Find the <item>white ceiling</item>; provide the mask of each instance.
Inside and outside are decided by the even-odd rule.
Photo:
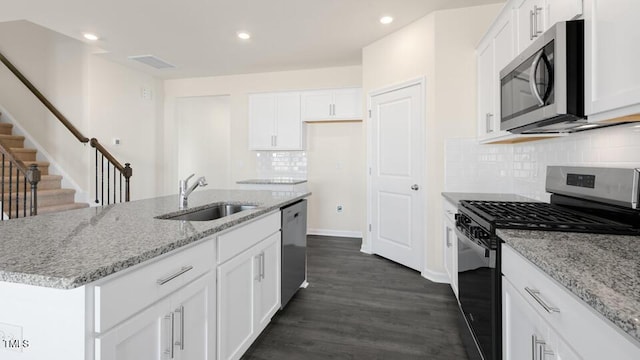
[[[361,64],[361,48],[435,10],[504,2],[504,0],[105,0],[0,0],[0,21],[27,20],[68,36],[84,41],[82,32],[93,32],[102,37],[95,44],[105,52],[102,56],[164,78],[171,78],[236,74],[351,65]],[[178,67],[174,69],[158,70],[128,60],[127,56],[152,54]],[[242,29],[252,33],[252,39],[243,43],[235,34]],[[390,25],[382,25],[377,20],[383,15],[391,15],[396,20]]]

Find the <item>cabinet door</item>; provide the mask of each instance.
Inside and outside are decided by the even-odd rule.
[[[458,299],[457,276],[457,238],[455,234],[455,226],[445,215],[444,228],[444,257],[445,268],[453,291]]]
[[[171,342],[172,320],[169,300],[165,300],[149,307],[137,315],[102,335],[96,339],[96,360],[157,360],[169,358],[172,350]],[[175,317],[173,320],[175,325]]]
[[[511,284],[503,275],[502,280],[503,293],[502,310],[502,322],[503,360],[540,359],[552,359],[549,357],[544,357],[540,354],[544,353],[543,347],[549,348],[545,345],[548,334],[548,330],[543,321],[536,313]]]
[[[516,7],[517,17],[518,22],[517,29],[517,37],[518,53],[520,53],[530,45],[539,35],[543,33],[546,28],[544,16],[545,18],[544,4],[542,0],[526,0]]]
[[[259,280],[257,284],[256,299],[255,308],[257,333],[266,327],[275,313],[280,307],[280,294],[281,279],[280,275],[281,253],[281,233],[277,232],[266,239],[259,245],[257,249],[259,258]]]
[[[251,150],[267,150],[274,147],[276,134],[274,129],[276,118],[276,94],[255,94],[249,96],[249,146]]]
[[[274,144],[276,149],[283,150],[299,150],[303,149],[302,142],[302,129],[301,116],[300,93],[283,93],[276,96],[276,136]]]
[[[332,91],[326,90],[328,91],[310,91],[302,93],[302,115],[303,121],[312,120],[326,120],[330,118],[332,113],[333,97]]]
[[[585,50],[587,75],[586,79],[587,105],[588,115],[596,114],[608,111],[617,110],[612,116],[596,117],[590,116],[590,120],[603,120],[640,113],[640,68],[637,60],[640,56],[640,32],[637,25],[640,11],[640,1],[616,0],[591,0],[585,10]]]
[[[255,253],[252,248],[218,266],[217,291],[218,298],[217,311],[218,328],[217,332],[218,342],[218,360],[238,359],[247,350],[253,339],[255,331],[254,309],[255,295],[255,283],[258,278],[258,257]]]
[[[562,21],[566,21],[574,19],[583,14],[583,0],[547,0],[547,12],[546,16],[547,20],[547,28],[551,27],[556,23]]]
[[[333,118],[338,119],[362,119],[362,100],[361,89],[342,89],[334,91],[333,102]]]
[[[210,273],[195,281],[179,291],[179,296],[171,302],[174,310],[174,351],[177,359],[186,360],[211,360],[215,359],[216,328],[215,317],[215,274]]]
[[[494,57],[493,52],[493,41],[488,41],[478,48],[478,62],[477,66],[478,76],[478,137],[481,139],[485,138],[495,130],[492,126],[493,122],[494,112],[493,108],[494,104],[494,91],[497,80],[493,76]]]

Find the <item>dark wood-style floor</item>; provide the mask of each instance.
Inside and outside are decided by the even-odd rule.
[[[449,285],[433,283],[421,277],[419,273],[377,256],[360,253],[361,239],[308,236],[308,279],[310,286],[306,289],[300,289],[284,310],[276,314],[269,325],[244,356],[242,360],[328,359],[467,359],[460,337],[457,322],[457,303]]]

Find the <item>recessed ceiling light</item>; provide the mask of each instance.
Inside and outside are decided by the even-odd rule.
[[[245,32],[238,32],[237,36],[241,39],[243,40],[247,40],[251,38],[251,35],[249,33]]]
[[[390,16],[384,16],[380,18],[380,23],[385,24],[385,25],[388,24],[392,23],[394,19]]]
[[[85,39],[92,41],[95,41],[99,39],[100,38],[96,35],[91,33],[84,33],[83,35]]]

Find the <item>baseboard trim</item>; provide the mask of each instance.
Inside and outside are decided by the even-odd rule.
[[[450,282],[448,275],[445,273],[440,272],[436,272],[426,269],[425,269],[421,272],[421,276],[433,282],[438,283],[444,283],[449,284]]]
[[[360,251],[363,253],[371,255],[373,254],[373,252],[370,245],[367,243],[366,245],[363,240],[363,242]]]
[[[308,235],[330,236],[337,237],[360,238],[362,238],[362,233],[357,231],[332,230],[328,229],[308,229],[307,232]]]

